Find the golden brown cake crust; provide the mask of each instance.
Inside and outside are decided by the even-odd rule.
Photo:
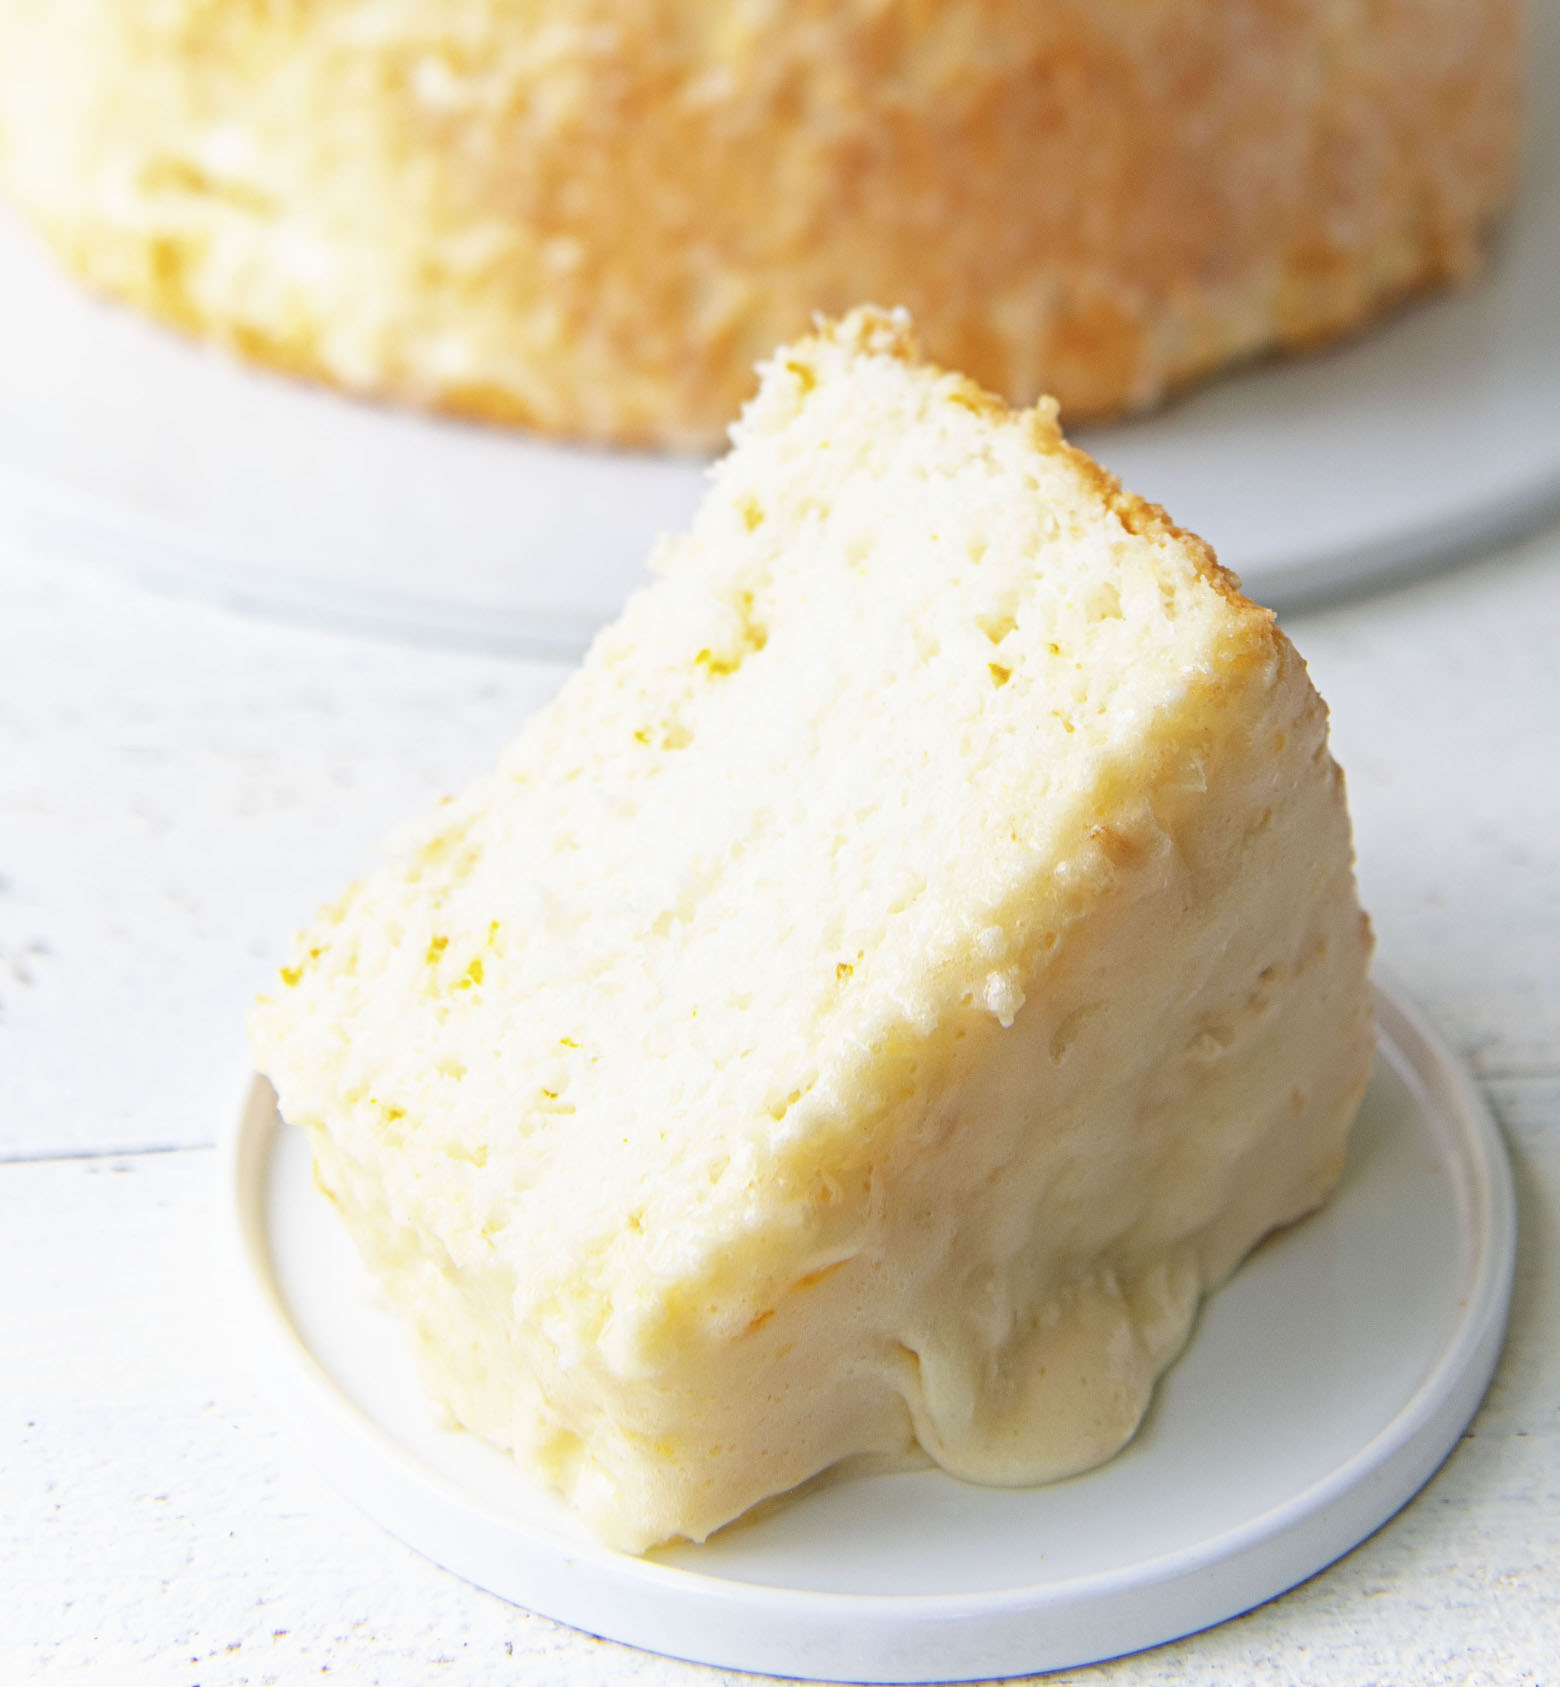
[[[1135,409],[1232,360],[1347,333],[1411,292],[1469,274],[1510,187],[1518,143],[1523,0],[722,0],[80,0],[0,0],[0,185],[93,285],[259,359],[354,390],[584,438],[694,445],[713,442],[751,388],[753,361],[811,319],[867,298],[911,307],[931,354],[1021,403],[1051,390],[1069,422]]]

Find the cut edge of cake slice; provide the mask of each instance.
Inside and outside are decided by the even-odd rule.
[[[1289,642],[1208,550],[1062,440],[1051,405],[1015,413],[962,377],[922,365],[904,314],[860,309],[774,357],[689,532],[662,544],[658,573],[491,774],[403,839],[400,853],[318,920],[252,1021],[257,1060],[316,1147],[319,1179],[415,1335],[430,1393],[556,1486],[599,1535],[630,1550],[709,1531],[843,1459],[924,1454],[970,1480],[1029,1484],[1097,1464],[1129,1438],[1205,1293],[1267,1232],[1315,1207],[1335,1181],[1370,1061],[1369,936],[1355,897],[1342,779],[1326,748],[1326,714]]]

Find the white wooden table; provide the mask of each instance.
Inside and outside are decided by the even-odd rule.
[[[559,668],[384,644],[242,618],[11,553],[0,555],[0,1683],[428,1682],[707,1685],[719,1673],[629,1651],[513,1609],[425,1563],[358,1515],[297,1458],[228,1346],[225,1309],[213,1275],[214,1139],[235,1099],[244,1004],[292,926],[364,864],[389,826],[478,772],[562,677]],[[1292,629],[1334,711],[1336,749],[1350,776],[1363,886],[1385,959],[1472,1063],[1507,1129],[1519,1186],[1522,1249],[1507,1351],[1483,1412],[1428,1490],[1371,1541],[1299,1590],[1215,1631],[1063,1680],[1251,1687],[1560,1683],[1560,528],[1474,566],[1295,621]]]

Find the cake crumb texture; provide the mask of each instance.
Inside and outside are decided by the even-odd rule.
[[[313,1133],[319,1179],[416,1337],[429,1389],[464,1424],[545,1476],[605,1539],[632,1550],[709,1531],[853,1455],[917,1456],[980,1483],[1025,1484],[1088,1468],[1123,1445],[1200,1300],[1265,1232],[1315,1207],[1335,1181],[1371,1057],[1367,930],[1355,897],[1341,777],[1327,751],[1326,714],[1289,642],[1203,546],[1063,442],[1052,405],[1013,412],[965,378],[922,364],[905,316],[862,309],[774,356],[689,533],[664,541],[646,587],[489,775],[401,837],[390,860],[317,918],[252,1016],[253,1046],[289,1120]]]
[[[1071,422],[1137,410],[1230,361],[1345,334],[1415,291],[1469,276],[1511,188],[1520,130],[1523,0],[496,0],[0,0],[0,187],[98,289],[271,364],[365,393],[581,438],[709,446],[750,391],[752,363],[812,319],[870,298],[911,307],[933,355],[1022,404],[1051,391]]]

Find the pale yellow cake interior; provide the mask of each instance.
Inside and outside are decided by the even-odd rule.
[[[1186,1340],[1198,1301],[1266,1231],[1315,1207],[1336,1178],[1371,1054],[1366,928],[1355,898],[1341,778],[1327,751],[1325,712],[1289,642],[1192,540],[1061,443],[1050,409],[1011,413],[961,378],[919,364],[905,320],[864,310],[776,356],[691,529],[659,550],[660,581],[638,596],[489,776],[428,818],[384,865],[319,916],[253,1019],[254,1050],[289,1119],[313,1132],[320,1181],[416,1337],[428,1388],[462,1423],[545,1475],[603,1538],[630,1550],[709,1531],[851,1454],[924,1452],[959,1477],[1029,1484],[1096,1464],[1133,1434],[1157,1376]]]

